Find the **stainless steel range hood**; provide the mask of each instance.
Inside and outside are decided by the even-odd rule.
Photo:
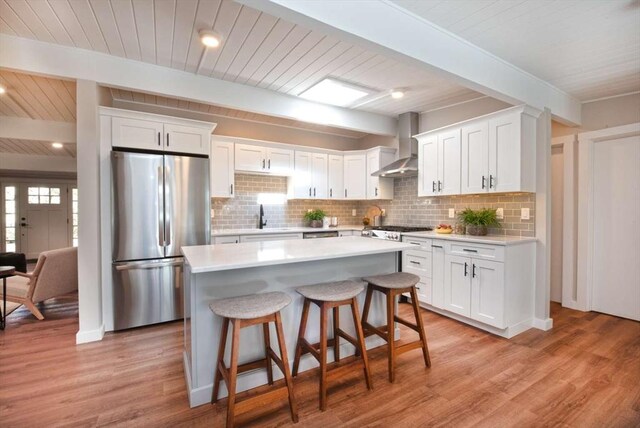
[[[370,175],[374,176],[389,177],[393,178],[400,177],[414,176],[418,174],[418,143],[412,136],[419,133],[419,114],[415,112],[402,113],[399,117],[399,131],[398,135],[399,139],[399,159],[377,171]]]

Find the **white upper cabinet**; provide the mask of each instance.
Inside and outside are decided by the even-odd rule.
[[[307,199],[327,199],[328,165],[328,154],[299,151],[295,151],[295,167],[293,176],[289,179],[289,196],[294,198]]]
[[[519,106],[419,135],[419,196],[428,196],[483,193],[490,192],[535,192],[536,120],[541,112],[526,106]]]
[[[460,194],[460,182],[461,178],[460,169],[461,150],[460,143],[460,128],[437,134],[432,134],[418,138],[419,150],[419,196],[430,196],[451,195]]]
[[[323,199],[327,199],[328,195],[328,155],[320,153],[313,153],[311,159],[312,170],[313,198]]]
[[[246,144],[235,144],[235,167],[236,171],[269,174],[285,176],[292,174],[294,167],[294,151],[289,149],[284,149],[261,146]]]
[[[340,199],[344,198],[344,155],[334,155],[332,154],[328,156],[328,199]]]
[[[234,197],[234,146],[233,142],[223,141],[217,141],[213,138],[211,144],[210,169],[211,191],[211,197],[223,197],[225,198]]]
[[[110,120],[111,140],[112,147],[129,148],[144,150],[165,151],[188,154],[209,155],[211,134],[216,124],[152,114],[102,107],[99,111],[106,120]]]
[[[395,150],[390,151],[383,148],[376,148],[367,152],[367,199],[392,199],[394,182],[392,178],[387,178],[374,176],[370,175],[383,167],[391,163],[395,160]]]
[[[344,187],[345,185],[344,196],[347,199],[366,199],[367,195],[367,156],[364,154],[352,154],[344,155]]]

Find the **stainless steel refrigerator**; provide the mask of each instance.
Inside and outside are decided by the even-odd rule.
[[[183,317],[182,260],[180,250],[182,246],[210,244],[210,217],[209,160],[204,157],[132,152],[115,150],[111,153],[112,171],[112,236],[114,329],[118,330],[179,319]]]

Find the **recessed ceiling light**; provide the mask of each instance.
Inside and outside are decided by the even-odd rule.
[[[360,99],[375,92],[367,88],[330,78],[326,78],[298,95],[301,97],[313,101],[345,107]]]
[[[405,90],[401,89],[395,89],[391,91],[391,94],[392,98],[397,99],[398,99],[402,98],[405,94]]]
[[[0,85],[0,94],[5,94],[6,92],[6,88],[2,85]]]
[[[207,47],[212,47],[214,48],[219,46],[221,42],[221,38],[219,34],[211,30],[199,30],[199,34],[201,42]]]
[[[52,147],[56,149],[60,149],[64,147],[64,145],[63,144],[58,142],[54,142],[53,144],[52,142]]]

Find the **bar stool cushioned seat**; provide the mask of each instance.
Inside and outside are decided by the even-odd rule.
[[[380,275],[363,278],[363,280],[371,284],[377,285],[377,286],[390,289],[407,288],[414,286],[419,282],[420,278],[416,275],[404,272],[391,273],[393,274]]]
[[[251,319],[258,318],[269,315],[279,311],[291,303],[291,299],[287,294],[280,292],[271,292],[223,299],[213,301],[210,305],[210,309],[217,315],[227,318],[238,319]]]
[[[304,286],[296,289],[296,291],[304,297],[312,300],[325,301],[340,301],[350,299],[356,296],[362,292],[367,284],[363,282],[353,281],[348,280],[321,284]]]

